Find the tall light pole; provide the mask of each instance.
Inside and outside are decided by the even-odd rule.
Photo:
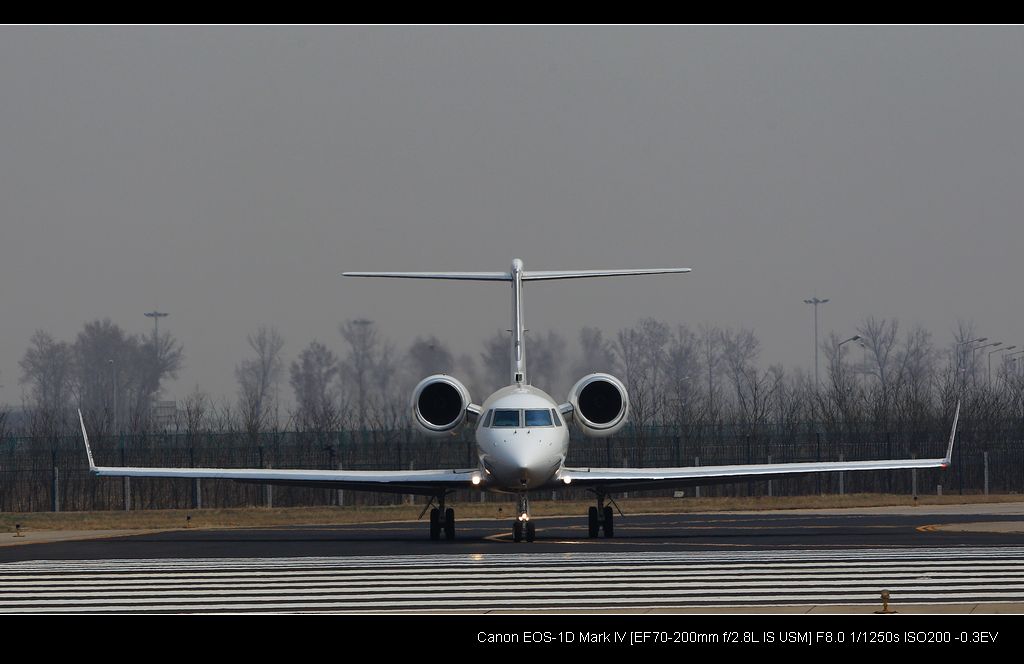
[[[836,352],[834,360],[834,365],[833,372],[835,373],[842,368],[841,354],[842,352],[842,346],[847,343],[860,340],[862,335],[857,334],[839,343],[836,348]]]
[[[1005,347],[996,349],[988,353],[988,383],[990,387],[992,382],[991,377],[991,358],[992,354],[1011,350],[1017,347],[1016,345],[1012,345]]]
[[[956,376],[958,380],[964,370],[962,367],[963,361],[962,362],[963,354],[961,347],[976,343],[987,341],[987,337],[983,337],[955,343],[956,365]],[[966,378],[964,376],[964,383],[966,382]]]
[[[848,342],[857,341],[861,339],[861,335],[858,334],[851,337],[843,341],[838,344],[837,348],[841,348],[842,345],[848,343]]]
[[[867,353],[867,345],[863,337],[858,343],[862,350],[862,364],[861,368],[862,382],[862,387],[867,387],[867,380],[868,368],[866,355]]]
[[[154,347],[158,339],[158,323],[159,319],[163,317],[167,317],[169,314],[165,312],[161,312],[154,309],[154,311],[150,312],[146,312],[144,315],[153,319],[154,325]]]
[[[818,356],[819,355],[818,344],[818,305],[823,304],[829,301],[829,298],[821,299],[815,297],[811,299],[805,299],[804,302],[813,305],[814,309],[814,346],[815,350],[814,354],[815,370],[815,383],[816,391],[819,387]]]
[[[976,387],[976,379],[976,375],[973,370],[974,364],[974,353],[985,348],[1001,346],[1003,342],[993,342],[972,348],[971,349],[971,359],[972,381]]]
[[[1012,370],[1015,375],[1017,374],[1017,363],[1020,358],[1013,357],[1012,361],[1008,360],[1013,356],[1018,355],[1024,353],[1024,350],[1018,350],[1017,352],[1011,353],[1004,357],[1004,362],[1007,366],[1005,370],[1010,371],[1010,367],[1008,365],[1013,364],[1013,368]]]

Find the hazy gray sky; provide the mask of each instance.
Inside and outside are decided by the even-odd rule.
[[[812,366],[811,295],[832,298],[821,310],[822,330],[847,334],[868,313],[926,325],[944,345],[959,318],[972,319],[986,336],[1022,345],[1019,256],[1024,246],[1024,29],[979,27],[395,28],[44,28],[4,27],[0,37],[0,401],[20,403],[18,362],[36,328],[70,341],[85,321],[106,316],[134,333],[152,330],[143,313],[156,306],[172,314],[163,323],[185,345],[186,367],[167,396],[180,399],[198,383],[213,393],[235,395],[233,367],[246,354],[245,335],[262,323],[277,325],[289,360],[314,337],[340,350],[339,320],[370,316],[403,347],[418,333],[437,335],[459,351],[478,355],[482,338],[508,326],[508,292],[500,285],[340,279],[341,270],[501,270],[519,256],[529,269],[689,266],[692,275],[530,285],[525,298],[527,326],[574,335],[581,325],[598,325],[610,333],[647,315],[674,322],[752,326],[763,341],[762,361]]]

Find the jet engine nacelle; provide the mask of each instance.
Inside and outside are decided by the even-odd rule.
[[[429,436],[442,436],[454,430],[465,421],[467,409],[471,402],[468,390],[460,381],[448,375],[438,374],[423,379],[414,389],[411,404],[415,423],[419,429]]]
[[[622,428],[627,420],[629,405],[628,395],[625,387],[620,380],[611,375],[602,373],[592,373],[579,380],[570,391],[569,402],[573,407],[573,419],[586,435],[593,437],[604,437],[614,434]]]

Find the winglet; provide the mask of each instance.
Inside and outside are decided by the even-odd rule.
[[[943,468],[948,467],[951,463],[954,444],[961,403],[958,399],[953,422],[953,423],[946,455],[943,460]]]
[[[97,469],[92,454],[88,437],[81,410],[79,408],[78,412],[88,460],[90,471],[95,472]]]

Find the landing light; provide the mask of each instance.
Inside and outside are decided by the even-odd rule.
[[[563,483],[567,485],[571,484],[572,479],[570,476],[566,476],[562,478]]]
[[[471,477],[471,481],[474,486],[478,486],[481,482],[481,478],[479,474],[475,474]]]
[[[530,517],[529,514],[528,514],[524,512],[519,516],[519,520],[524,522],[529,521]]]

